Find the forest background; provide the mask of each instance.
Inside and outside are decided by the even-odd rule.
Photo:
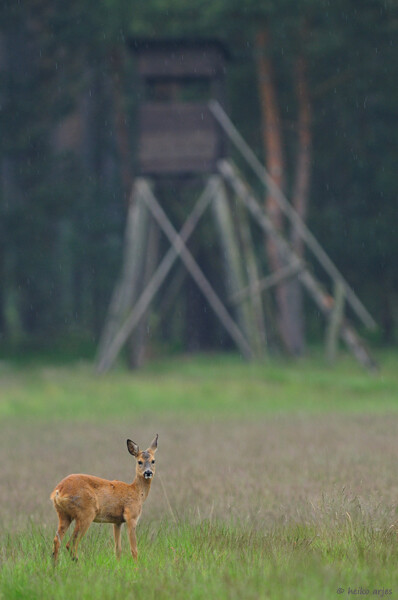
[[[92,354],[102,327],[121,261],[127,196],[136,171],[137,127],[136,116],[141,94],[129,40],[139,38],[217,39],[225,44],[229,54],[227,73],[227,111],[236,126],[273,175],[379,324],[378,343],[395,344],[398,316],[397,223],[397,48],[398,15],[395,3],[383,0],[279,1],[196,0],[188,3],[181,0],[96,0],[23,0],[0,3],[0,337],[2,355],[31,348],[53,350],[58,346]],[[199,309],[205,303],[189,278],[185,279],[172,317],[163,323],[161,301],[155,307],[149,325],[152,346],[156,348],[203,350],[228,347],[230,342],[209,311]],[[270,340],[291,353],[301,353],[308,342],[320,340],[320,314],[304,303],[302,339],[297,351],[269,317]],[[221,294],[216,234],[210,224],[195,249],[200,264]],[[184,201],[170,186],[169,212],[177,223],[184,219]],[[277,294],[268,303],[269,315],[281,316],[284,301]],[[278,214],[275,218],[300,253],[304,250]],[[268,262],[263,240],[258,240],[258,253]],[[265,198],[265,206],[272,209],[272,198]]]

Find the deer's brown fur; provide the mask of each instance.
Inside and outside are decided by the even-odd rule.
[[[130,484],[119,481],[111,481],[94,476],[82,474],[72,474],[62,480],[54,489],[50,497],[58,514],[59,522],[53,545],[53,558],[56,563],[62,540],[71,523],[75,520],[75,529],[66,547],[70,552],[73,560],[77,560],[77,550],[79,542],[88,529],[92,522],[113,524],[116,557],[119,558],[121,553],[121,525],[126,523],[133,558],[137,559],[136,525],[141,514],[143,504],[149,493],[151,484],[155,471],[155,461],[154,456],[157,449],[157,441],[157,434],[150,447],[145,451],[140,451],[138,445],[127,439],[127,446],[129,451],[136,459],[136,475],[134,481]]]

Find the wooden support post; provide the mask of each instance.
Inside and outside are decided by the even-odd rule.
[[[160,288],[179,255],[175,248],[171,247],[162,260],[147,286],[143,291],[123,323],[119,328],[104,350],[97,361],[96,368],[97,372],[104,372],[110,368],[115,360],[120,350],[139,322],[154,297]],[[214,178],[210,178],[202,194],[198,200],[193,210],[182,227],[180,234],[181,239],[185,242],[189,239],[204,212],[216,193],[216,188],[218,183]]]
[[[145,256],[145,247],[147,240],[148,218],[148,210],[137,192],[135,184],[132,190],[128,208],[126,227],[125,231],[122,273],[113,293],[108,313],[100,340],[97,355],[97,363],[101,362],[111,341],[119,328],[127,312],[133,303],[138,280],[142,272]]]
[[[145,361],[145,356],[147,348],[149,336],[148,331],[149,307],[147,308],[141,319],[136,331],[131,334],[130,339],[130,349],[129,364],[132,369],[137,368],[143,365]],[[145,264],[143,271],[142,284],[142,288],[146,287],[154,273],[158,259],[160,232],[157,223],[152,219],[149,225],[148,240],[146,251]]]
[[[303,221],[289,202],[286,197],[260,162],[239,133],[221,106],[217,101],[213,100],[209,102],[209,108],[215,118],[244,158],[263,184],[269,191],[278,203],[280,207],[298,232],[319,262],[332,279],[340,281],[344,288],[347,301],[365,325],[371,329],[375,329],[377,325],[373,318],[370,314],[329,257]]]
[[[344,302],[345,298],[344,293],[344,289],[340,282],[335,282],[334,287],[334,297],[328,325],[326,331],[326,341],[325,345],[326,359],[332,365],[335,361],[337,353],[338,341],[340,336],[340,332],[344,317]]]
[[[246,206],[265,233],[272,236],[286,262],[291,264],[292,267],[296,266],[300,271],[298,276],[304,287],[311,296],[323,314],[327,317],[329,317],[331,306],[328,294],[326,294],[321,285],[309,271],[305,266],[302,270],[303,263],[290,247],[286,241],[277,231],[246,184],[244,183],[231,163],[224,160],[219,162],[219,170],[221,174],[237,195]],[[365,368],[371,372],[377,371],[377,364],[371,356],[364,343],[359,337],[351,325],[346,321],[344,321],[341,328],[341,336],[350,350],[356,358]]]
[[[218,187],[218,192],[212,203],[213,212],[219,235],[224,262],[226,275],[226,284],[229,295],[233,294],[246,285],[245,273],[241,258],[241,253],[238,240],[236,234],[232,215],[225,187],[220,177],[220,184]],[[239,304],[236,311],[237,320],[240,329],[244,332],[245,336],[250,342],[251,347],[255,350],[256,355],[261,356],[260,340],[258,338],[257,330],[250,301],[246,301]]]
[[[238,201],[236,205],[237,216],[236,221],[242,247],[242,256],[246,271],[249,285],[247,289],[256,333],[256,347],[257,351],[260,356],[266,354],[267,350],[267,341],[264,311],[262,297],[255,292],[256,283],[259,278],[259,274],[255,252],[246,208]]]

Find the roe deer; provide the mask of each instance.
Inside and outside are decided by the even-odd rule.
[[[133,482],[129,484],[119,481],[111,481],[94,476],[81,474],[72,474],[62,480],[55,488],[50,497],[58,514],[59,522],[53,545],[53,558],[56,563],[61,542],[71,522],[75,519],[75,529],[66,547],[70,553],[73,560],[77,560],[77,549],[79,542],[86,532],[92,522],[113,524],[116,558],[121,556],[121,525],[126,522],[133,559],[137,559],[137,546],[135,529],[142,511],[142,506],[148,495],[155,470],[155,462],[154,455],[157,449],[158,434],[156,435],[149,448],[145,451],[140,451],[138,445],[128,439],[127,444],[128,451],[136,458],[136,475]]]

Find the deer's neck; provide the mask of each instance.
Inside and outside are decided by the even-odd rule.
[[[138,493],[143,502],[145,501],[149,493],[152,479],[144,479],[146,478],[140,476],[136,476],[132,484],[131,483],[131,487],[135,489]]]

